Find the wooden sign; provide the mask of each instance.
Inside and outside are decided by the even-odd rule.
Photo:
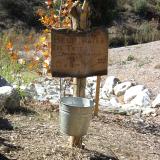
[[[88,32],[76,31],[65,29],[54,29],[52,30],[51,41],[52,45],[51,52],[51,68],[52,76],[57,77],[85,77],[99,75],[105,75],[107,74],[108,58],[108,36],[107,32],[105,28],[98,28]]]

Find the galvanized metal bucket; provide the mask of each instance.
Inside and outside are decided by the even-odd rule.
[[[87,134],[87,132],[92,115],[92,111],[94,104],[94,102],[88,99],[79,97],[63,97],[62,99],[61,97],[60,108],[60,130],[61,132],[71,136],[82,136],[86,134]]]

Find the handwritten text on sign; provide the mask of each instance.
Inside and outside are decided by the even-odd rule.
[[[107,74],[107,70],[108,48],[108,42],[107,33],[105,29],[100,28],[94,30],[90,32],[78,32],[64,29],[58,30],[52,30],[52,56],[51,65],[52,75],[56,77],[83,77],[99,75],[105,75]]]

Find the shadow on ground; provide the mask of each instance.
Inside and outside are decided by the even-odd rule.
[[[8,110],[7,112],[11,114],[19,114],[27,116],[28,115],[32,115],[38,113],[36,112],[35,111],[30,109],[26,107],[21,106],[16,109],[14,110]]]
[[[1,137],[0,138],[0,146],[1,146],[0,150],[1,148],[0,152],[10,153],[8,152],[12,151],[17,151],[22,149],[22,147],[14,145],[9,143],[9,141]],[[6,158],[5,155],[1,154],[0,154],[0,160],[8,160],[7,156]]]
[[[160,136],[160,125],[158,123],[154,123],[140,122],[136,123],[128,122],[130,123],[125,123],[124,126],[128,128],[134,128],[138,133],[145,134],[151,134],[156,136]]]
[[[90,160],[119,160],[115,154],[110,150],[108,150],[108,154],[101,153],[96,151],[86,149],[86,151],[92,152],[91,153]]]
[[[117,158],[105,155],[101,153],[97,153],[97,154],[91,157],[90,156],[90,160],[119,160]]]
[[[9,159],[2,154],[0,152],[0,160],[11,160]]]
[[[138,131],[137,132],[144,134],[151,134],[156,136],[160,136],[160,125],[156,123],[152,124],[153,123],[138,123],[138,125],[134,128]]]
[[[8,120],[9,119],[1,118],[0,116],[0,130],[13,130],[13,126],[12,125]]]

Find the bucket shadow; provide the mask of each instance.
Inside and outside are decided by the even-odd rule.
[[[119,160],[117,158],[110,156],[108,156],[104,154],[100,153],[96,153],[95,155],[90,157],[90,160]]]
[[[88,152],[91,152],[90,160],[119,160],[116,155],[112,152],[108,154],[104,154],[93,150],[84,149]]]
[[[0,160],[11,160],[7,158],[7,157],[0,153]]]
[[[13,130],[13,127],[10,122],[6,119],[4,119],[0,117],[0,130]],[[0,138],[0,140],[1,140],[1,139]]]

